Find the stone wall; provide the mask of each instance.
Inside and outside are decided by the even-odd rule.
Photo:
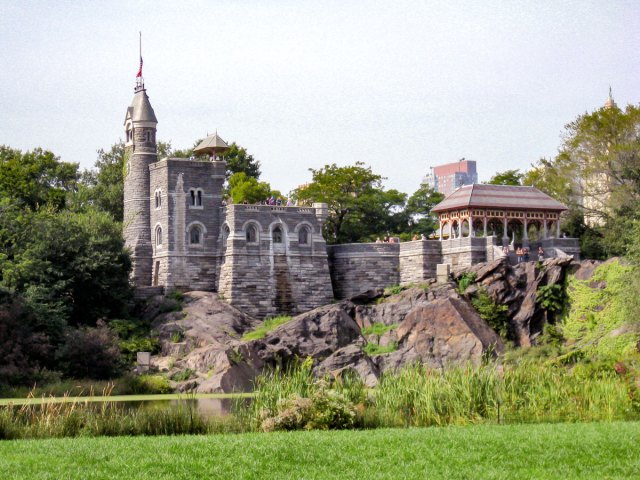
[[[487,246],[493,237],[466,237],[442,241],[442,263],[450,263],[454,269],[468,267],[474,264],[486,261],[487,255]]]
[[[550,238],[542,241],[542,245],[545,252],[545,257],[556,257],[564,255],[573,256],[576,261],[580,260],[580,248],[579,239],[575,238]]]
[[[326,244],[322,235],[322,224],[317,215],[316,209],[309,207],[290,207],[243,205],[230,205],[223,209],[224,222],[221,230],[220,277],[218,290],[221,296],[231,304],[253,316],[260,318],[281,314],[295,315],[328,303],[333,299],[327,256]],[[255,237],[250,239],[253,230]]]
[[[364,243],[362,244],[351,244],[331,245],[327,247],[334,295],[339,300],[371,289],[400,284],[400,261],[399,256],[401,243]]]
[[[436,277],[436,264],[441,263],[442,255],[442,246],[440,241],[434,240],[416,240],[418,241],[404,242],[400,244],[399,253],[399,263],[400,283],[405,285],[412,283],[419,283],[427,279]]]
[[[216,269],[218,259],[222,185],[224,181],[225,162],[205,162],[183,159],[165,158],[149,166],[150,174],[150,228],[153,241],[153,285],[164,285],[168,288],[199,290],[214,290],[217,283]],[[160,244],[157,233],[160,228],[162,232]],[[156,194],[160,198],[156,204]],[[198,234],[192,235],[194,228]]]

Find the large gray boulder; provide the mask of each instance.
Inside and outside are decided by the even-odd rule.
[[[418,305],[411,311],[395,331],[399,349],[392,353],[378,357],[378,364],[381,370],[398,369],[405,365],[418,362],[438,368],[453,364],[460,364],[470,362],[479,363],[487,350],[492,349],[496,352],[501,352],[505,346],[500,338],[465,300],[449,297]]]

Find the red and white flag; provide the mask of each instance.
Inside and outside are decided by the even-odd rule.
[[[143,61],[142,56],[140,56],[140,64],[138,72],[135,78],[142,77],[142,73]]]

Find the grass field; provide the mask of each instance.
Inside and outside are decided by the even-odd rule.
[[[441,479],[617,479],[640,478],[640,423],[636,422],[608,423],[508,425],[371,430],[367,431],[291,432],[204,436],[148,437],[111,437],[6,441],[0,442],[0,470],[3,479],[96,479],[119,478],[133,479],[262,478],[289,479]]]

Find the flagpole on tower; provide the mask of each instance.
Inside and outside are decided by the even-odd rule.
[[[142,75],[143,61],[141,51],[141,31],[139,31],[139,56],[140,60],[139,69],[136,76],[136,84],[135,91],[136,93],[142,90],[144,90],[144,80]]]

